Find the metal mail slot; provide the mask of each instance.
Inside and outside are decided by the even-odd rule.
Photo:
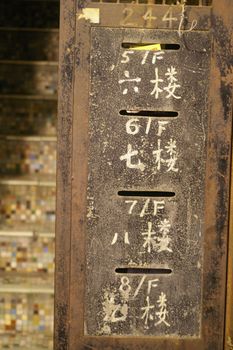
[[[229,74],[229,58],[221,47],[230,43],[231,24],[226,20],[222,5],[233,7],[225,0],[220,7],[219,2],[189,3],[134,4],[118,2],[77,2],[75,8],[68,0],[62,7],[63,38],[61,44],[59,153],[58,166],[57,278],[56,321],[56,349],[134,350],[167,349],[223,349],[224,320],[225,312],[227,237],[228,229],[229,175],[231,132],[231,111],[228,104],[232,101]]]

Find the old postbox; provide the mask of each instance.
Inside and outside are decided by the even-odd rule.
[[[58,183],[57,214],[56,327],[55,348],[75,350],[171,350],[219,350],[224,348],[224,338],[228,221],[232,102],[232,42],[233,4],[231,0],[188,0],[184,1],[156,0],[120,0],[86,1],[63,0],[61,7],[61,32]]]

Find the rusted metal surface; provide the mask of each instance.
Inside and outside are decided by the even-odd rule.
[[[56,349],[135,350],[164,349],[223,350],[224,334],[229,187],[232,103],[231,77],[230,73],[231,57],[223,47],[230,47],[232,30],[231,1],[225,0],[220,3],[215,1],[212,7],[188,7],[188,13],[198,20],[197,27],[191,32],[181,33],[175,20],[170,23],[148,21],[145,10],[153,9],[152,15],[162,19],[169,6],[118,4],[76,3],[75,63],[66,55],[74,50],[74,2],[63,1],[62,13],[65,25],[62,42],[61,69],[59,166],[58,185],[57,262]],[[174,91],[182,100],[173,96],[167,98],[164,84],[160,97],[150,96],[157,71],[147,63],[140,65],[141,53],[135,51],[131,62],[118,52],[122,41],[134,43],[140,39],[148,43],[171,39],[181,44],[181,51],[164,55],[164,60],[157,62],[161,79],[166,80],[167,67],[176,67],[178,88]],[[144,198],[139,197],[134,209],[138,215],[128,218],[125,197],[118,196],[117,191],[129,190],[166,191],[177,193],[175,197],[164,199],[166,209],[156,218],[149,214],[146,221],[140,220]],[[138,117],[135,125],[126,127],[127,121],[132,117],[119,115],[119,111],[129,111],[134,110],[178,110],[179,114],[159,135],[158,121],[155,117],[148,132],[148,121],[144,126],[145,117]],[[156,243],[149,253],[147,244],[143,249],[143,232],[147,232],[149,222],[159,226],[161,219],[170,219],[171,228],[166,238],[171,238],[169,249],[163,253],[156,251]],[[163,136],[164,147],[172,137],[177,140],[177,163],[172,165],[179,170],[168,172],[166,157],[155,174],[151,175],[156,165],[156,153],[149,155],[152,151],[157,149],[159,136]],[[138,289],[146,273],[130,275],[126,269],[120,277],[115,268],[171,268],[172,272],[169,276],[152,275],[155,284]],[[157,302],[162,292],[167,296],[166,323],[155,326],[158,309],[147,320],[154,326],[146,328],[142,316],[149,297],[154,309],[161,305]],[[145,152],[135,154],[142,158],[131,158],[134,169],[126,166],[126,158],[119,159],[127,152],[128,144]],[[144,14],[147,21],[125,22],[125,8],[133,8],[136,16]],[[131,78],[131,74],[144,80],[138,92],[134,85],[120,81]],[[145,141],[130,133],[138,128]],[[126,309],[130,317],[126,320],[114,321],[124,315]],[[146,169],[135,168],[139,161],[146,163]],[[100,12],[93,11],[85,12],[86,8],[99,8]],[[193,21],[189,20],[185,24],[188,30]],[[212,40],[211,61],[209,49]],[[161,30],[155,31],[148,29],[156,27]],[[123,64],[129,65],[124,70]],[[126,228],[129,236],[125,235]]]

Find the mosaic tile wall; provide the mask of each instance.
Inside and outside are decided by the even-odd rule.
[[[38,61],[57,61],[59,45],[59,32],[50,32],[49,30],[41,32],[33,32],[21,31],[9,30],[1,37],[0,54],[0,59],[3,60],[27,60],[31,61],[36,59]],[[13,46],[14,50],[11,50]]]
[[[41,295],[38,302],[38,296],[26,295],[23,294],[19,295],[0,295],[0,333],[12,331],[33,333],[34,332],[40,332],[51,333],[53,330],[53,298],[51,295],[50,297]]]
[[[37,142],[33,141],[9,140],[0,140],[0,174],[9,175],[16,175],[39,174],[44,174],[51,175],[56,173],[56,142],[38,141]]]
[[[54,239],[50,238],[42,237],[29,238],[25,237],[0,237],[0,271],[25,273],[42,272],[52,274],[54,273],[54,258],[55,244]]]
[[[0,45],[0,123],[1,127],[0,132],[0,349],[16,350],[52,350],[53,346],[54,265],[55,203],[56,190],[55,185],[56,161],[56,137],[58,63],[59,17],[59,1],[35,0],[0,1],[0,34],[2,39]]]
[[[43,232],[54,232],[55,218],[55,201],[56,191],[55,187],[23,186],[9,186],[5,185],[0,187],[0,230],[8,229],[17,230],[29,230]]]
[[[37,332],[37,335],[33,334],[32,333],[29,337],[25,334],[19,333],[20,335],[15,334],[1,335],[0,340],[0,349],[7,350],[15,349],[30,350],[52,350],[53,348],[53,339],[51,336],[47,336]]]
[[[9,99],[5,98],[0,101],[0,125],[4,125],[4,128],[1,128],[1,135],[33,135],[56,136],[56,131],[57,105],[57,101],[51,101],[47,100],[43,101],[37,100],[33,100]]]
[[[12,64],[2,64],[0,67],[0,94],[9,94],[42,95],[47,95],[49,96],[57,94],[58,66],[42,65],[40,66],[23,64],[21,65],[14,65],[12,68]],[[12,70],[15,72],[12,75]]]

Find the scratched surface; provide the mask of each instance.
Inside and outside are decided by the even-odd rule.
[[[180,38],[176,32],[164,31],[99,28],[92,28],[91,37],[91,86],[90,97],[88,202],[86,244],[85,333],[89,335],[133,335],[195,337],[200,336],[202,295],[204,188],[207,130],[208,88],[208,80],[210,65],[210,34],[206,32],[191,32]],[[180,50],[144,51],[121,48],[123,43],[149,43],[180,44]],[[169,274],[118,274],[115,268],[138,268],[168,268],[173,272]],[[174,197],[165,197],[163,192],[149,198],[145,192],[144,197],[135,197],[133,193],[126,196],[119,196],[118,191],[154,191],[175,193]],[[174,111],[179,113],[177,117],[151,117],[134,115],[136,111]],[[119,111],[128,111],[129,116],[121,115]]]

